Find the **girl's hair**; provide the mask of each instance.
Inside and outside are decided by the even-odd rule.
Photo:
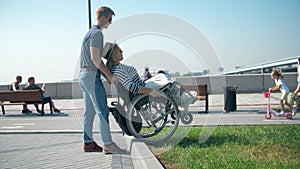
[[[283,74],[282,74],[281,70],[273,70],[271,73],[271,75],[275,75],[275,76],[283,78]]]
[[[118,45],[114,45],[114,46],[111,52],[112,52],[110,57],[109,58],[106,64],[109,70],[111,71],[114,66],[118,64],[119,64],[118,57],[116,54],[117,50],[120,50],[120,47]]]

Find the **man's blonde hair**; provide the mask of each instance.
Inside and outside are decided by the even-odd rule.
[[[96,14],[96,19],[98,19],[102,16],[109,16],[111,13],[111,15],[115,15],[114,11],[108,7],[105,6],[101,6],[101,7],[97,9]]]

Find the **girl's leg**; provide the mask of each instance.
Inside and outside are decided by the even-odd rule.
[[[284,111],[284,105],[283,100],[280,100],[280,107],[281,111],[285,112]]]
[[[281,110],[281,115],[283,111],[284,113],[284,105],[287,105],[290,109],[290,103],[289,105],[287,101],[288,95],[288,93],[282,93],[280,102]]]

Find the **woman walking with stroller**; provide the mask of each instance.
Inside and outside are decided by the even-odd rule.
[[[283,76],[281,72],[282,71],[274,70],[271,73],[271,77],[275,82],[276,85],[274,87],[270,88],[269,87],[269,92],[271,92],[280,89],[280,90],[282,94],[280,100],[280,106],[281,112],[277,115],[281,116],[285,116],[284,105],[288,106],[289,109],[292,110],[293,117],[295,115],[296,111],[296,110],[292,108],[292,106],[288,103],[287,98],[288,100],[288,95],[290,91],[288,87],[284,81],[283,80]]]

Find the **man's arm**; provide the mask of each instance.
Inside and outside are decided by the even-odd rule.
[[[113,82],[112,81],[112,75],[108,68],[107,68],[103,62],[101,57],[100,56],[100,49],[95,47],[90,47],[91,59],[96,66],[103,74],[109,83]]]

